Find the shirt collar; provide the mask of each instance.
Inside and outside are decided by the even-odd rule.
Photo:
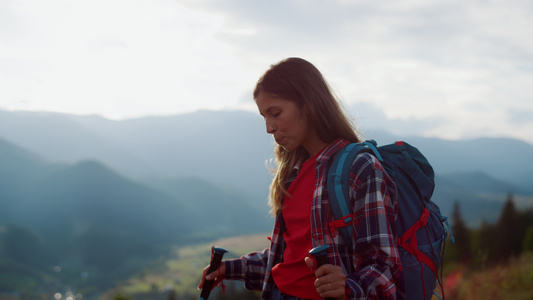
[[[339,138],[334,141],[326,146],[321,152],[321,153],[317,158],[315,164],[318,166],[325,162],[329,159],[343,147],[351,142],[348,140]],[[296,177],[304,161],[300,160],[294,166],[292,171],[291,176],[289,176],[288,182],[292,182]]]
[[[345,139],[336,139],[336,140],[329,144],[322,152],[317,159],[316,164],[319,165],[323,163],[329,159],[344,146],[350,143],[350,141]]]

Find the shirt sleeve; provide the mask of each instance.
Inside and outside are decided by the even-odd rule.
[[[401,263],[397,247],[396,237],[393,225],[397,216],[397,199],[396,186],[375,157],[368,154],[360,154],[354,162],[351,177],[351,193],[356,221],[354,226],[356,234],[353,245],[353,260],[355,272],[347,276],[346,284],[349,294],[349,299],[403,299],[403,281],[401,273]]]
[[[262,290],[269,254],[269,249],[265,249],[265,250],[248,254],[237,259],[227,260],[225,262],[226,274],[226,278],[232,280],[239,280],[244,281],[246,288],[250,290]]]

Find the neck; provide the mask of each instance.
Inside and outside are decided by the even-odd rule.
[[[309,157],[313,157],[320,151],[325,147],[327,146],[327,143],[320,141],[322,140],[318,140],[312,144],[304,145],[304,147],[307,151],[309,153]]]

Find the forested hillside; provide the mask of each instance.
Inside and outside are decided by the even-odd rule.
[[[120,175],[97,161],[81,161],[75,164],[50,164],[31,153],[0,139],[0,235],[0,294],[15,291],[26,291],[31,295],[50,293],[67,285],[74,289],[83,291],[87,298],[114,286],[121,278],[126,278],[146,267],[151,261],[162,255],[166,255],[174,245],[195,243],[225,236],[267,231],[270,227],[268,216],[249,204],[245,193],[217,186],[200,179],[185,179],[168,182],[152,180],[150,185],[137,182]]]

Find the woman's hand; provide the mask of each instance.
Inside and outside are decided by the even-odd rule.
[[[307,265],[310,269],[315,271],[315,275],[317,278],[315,282],[315,287],[319,295],[323,298],[334,298],[340,300],[344,300],[345,298],[346,287],[345,283],[346,277],[343,272],[341,267],[329,264],[324,264],[316,270],[315,261],[309,257],[305,257],[305,261]]]
[[[221,282],[225,279],[225,265],[224,261],[222,261],[220,266],[218,269],[211,273],[207,274],[208,270],[210,266],[205,267],[202,274],[201,279],[201,281],[198,286],[198,290],[201,290],[206,280],[214,280],[213,288],[215,288]]]

